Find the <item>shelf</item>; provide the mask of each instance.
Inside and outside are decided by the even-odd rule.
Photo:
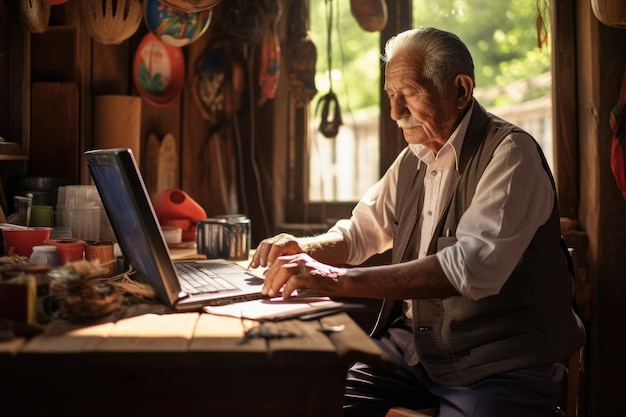
[[[0,162],[3,161],[26,161],[29,159],[27,155],[20,155],[4,154],[0,154]]]
[[[23,153],[20,144],[13,142],[9,142],[2,139],[0,141],[0,161],[26,161],[29,159],[27,155]]]

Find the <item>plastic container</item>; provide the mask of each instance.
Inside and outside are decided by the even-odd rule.
[[[49,227],[31,227],[13,228],[10,227],[2,229],[2,233],[4,242],[4,248],[5,254],[10,256],[17,255],[29,258],[33,251],[33,246],[43,245],[44,241],[50,238],[51,232],[53,229]]]
[[[56,247],[60,258],[61,264],[65,264],[69,262],[79,261],[84,259],[85,241],[73,238],[66,238],[62,239],[49,239],[44,242],[45,245],[51,245]]]
[[[70,227],[70,237],[86,240],[114,240],[114,235],[97,189],[95,185],[69,185],[59,187],[58,194],[58,203],[56,207],[56,226]]]
[[[33,247],[33,251],[29,259],[29,262],[34,265],[41,266],[53,267],[61,265],[61,261],[55,245],[38,245]]]
[[[59,206],[57,206],[57,223],[61,226],[69,226],[71,230],[71,235],[72,237],[84,240],[100,240],[101,211],[99,207],[95,206],[79,208],[70,208]]]

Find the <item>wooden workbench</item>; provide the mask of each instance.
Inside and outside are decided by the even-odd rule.
[[[389,363],[376,345],[347,314],[341,313],[310,321],[292,320],[267,324],[267,328],[290,332],[294,336],[274,339],[256,338],[244,339],[244,331],[259,323],[198,313],[170,313],[162,306],[136,307],[115,318],[85,325],[56,320],[47,325],[44,333],[29,339],[21,338],[0,342],[0,416],[12,416],[53,414],[68,416],[135,416],[143,415],[166,416],[192,415],[215,416],[285,416],[341,416],[345,370],[356,359],[383,366]],[[344,330],[334,333],[320,331],[323,326],[344,324]]]

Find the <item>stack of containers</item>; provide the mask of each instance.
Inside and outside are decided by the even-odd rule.
[[[63,226],[70,227],[71,233],[71,237],[88,241],[96,241],[108,237],[110,226],[96,187],[93,185],[70,185],[60,187],[59,186],[56,210],[56,221],[58,226]]]

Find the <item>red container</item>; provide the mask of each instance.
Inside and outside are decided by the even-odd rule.
[[[27,227],[29,228],[2,229],[2,231],[4,242],[4,248],[5,254],[10,256],[17,255],[28,258],[31,256],[33,246],[43,245],[44,241],[48,240],[53,229],[50,227]]]
[[[84,259],[85,243],[83,240],[71,238],[62,238],[58,239],[48,239],[43,244],[56,246],[62,264],[66,264],[68,262],[72,262],[79,261]]]

